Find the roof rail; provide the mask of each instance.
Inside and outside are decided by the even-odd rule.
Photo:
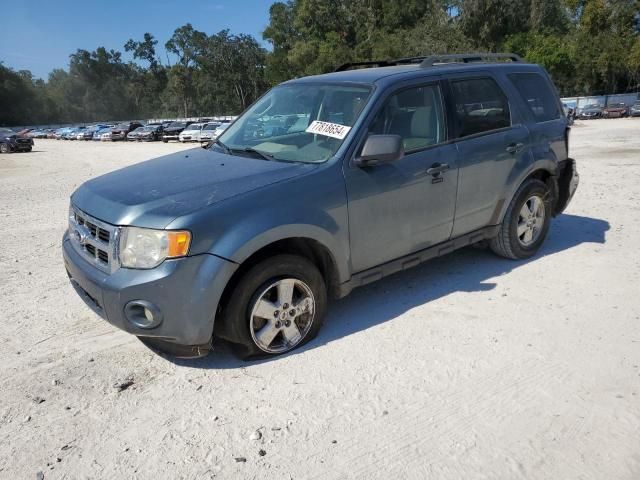
[[[381,67],[391,66],[394,65],[387,60],[381,60],[379,61],[374,61],[354,62],[346,63],[341,65],[334,70],[334,72],[346,71],[349,70],[362,67],[366,68]]]
[[[424,56],[418,56],[414,57],[407,57],[403,58],[374,61],[369,61],[346,63],[333,70],[336,72],[349,70],[355,68],[363,68],[384,67],[408,64],[418,64],[428,57]]]
[[[512,62],[523,62],[522,58],[516,54],[510,53],[469,53],[467,54],[448,54],[410,57],[372,61],[354,62],[346,63],[333,70],[336,72],[345,71],[353,69],[362,68],[387,67],[391,66],[417,64],[421,67],[429,67],[436,66],[440,64],[461,63],[484,62],[488,60],[509,60]]]
[[[509,60],[512,62],[523,62],[522,58],[519,55],[511,53],[471,53],[467,54],[446,54],[429,56],[424,58],[420,65],[422,67],[431,67],[440,64],[457,63],[461,63],[484,62],[488,60]]]

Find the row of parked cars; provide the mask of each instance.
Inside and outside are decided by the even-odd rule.
[[[172,140],[183,142],[207,142],[215,140],[230,124],[231,120],[206,120],[198,122],[180,121],[152,122],[145,125],[135,121],[122,123],[117,125],[101,124],[86,126],[65,127],[57,129],[25,129],[17,134],[31,138],[47,138],[60,140],[111,141],[159,141],[168,142]]]
[[[576,118],[586,120],[600,118],[613,118],[636,117],[640,116],[640,100],[631,106],[629,106],[624,103],[614,103],[604,106],[595,103],[587,105],[578,109],[575,115]]]

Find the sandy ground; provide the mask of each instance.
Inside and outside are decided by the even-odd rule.
[[[513,262],[470,248],[359,290],[332,305],[321,336],[300,351],[271,361],[243,363],[223,348],[198,361],[172,361],[152,353],[135,338],[113,328],[90,311],[70,287],[62,264],[60,247],[70,193],[86,179],[132,163],[187,147],[175,144],[112,144],[40,140],[33,153],[0,156],[0,213],[3,242],[0,261],[0,479],[35,478],[39,471],[47,478],[117,478],[448,479],[640,479],[640,206],[640,120],[622,119],[578,123],[572,131],[572,154],[578,161],[582,185],[567,212],[555,220],[542,253],[529,262]],[[129,389],[116,387],[131,380]]]

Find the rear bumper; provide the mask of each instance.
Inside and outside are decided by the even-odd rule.
[[[561,165],[558,177],[558,200],[554,211],[554,215],[558,215],[564,211],[572,199],[579,185],[579,175],[577,171],[576,163],[574,159],[569,158]]]
[[[206,254],[166,261],[156,268],[148,270],[138,270],[122,268],[111,274],[107,274],[92,266],[76,252],[65,233],[63,240],[63,255],[65,267],[75,290],[92,310],[113,325],[134,335],[180,345],[208,345],[212,337],[215,315],[223,290],[238,265],[212,255]],[[125,306],[134,299],[149,302],[157,308],[161,315],[162,323],[148,330],[135,325],[125,316]]]

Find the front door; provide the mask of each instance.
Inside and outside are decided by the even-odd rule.
[[[447,135],[440,85],[435,83],[405,88],[394,93],[387,98],[368,126],[368,134],[397,134],[403,138],[405,156],[396,162],[369,167],[344,166],[348,200],[349,224],[352,270],[356,273],[401,257],[449,239],[452,230],[457,188],[457,153],[454,145],[445,143]]]

